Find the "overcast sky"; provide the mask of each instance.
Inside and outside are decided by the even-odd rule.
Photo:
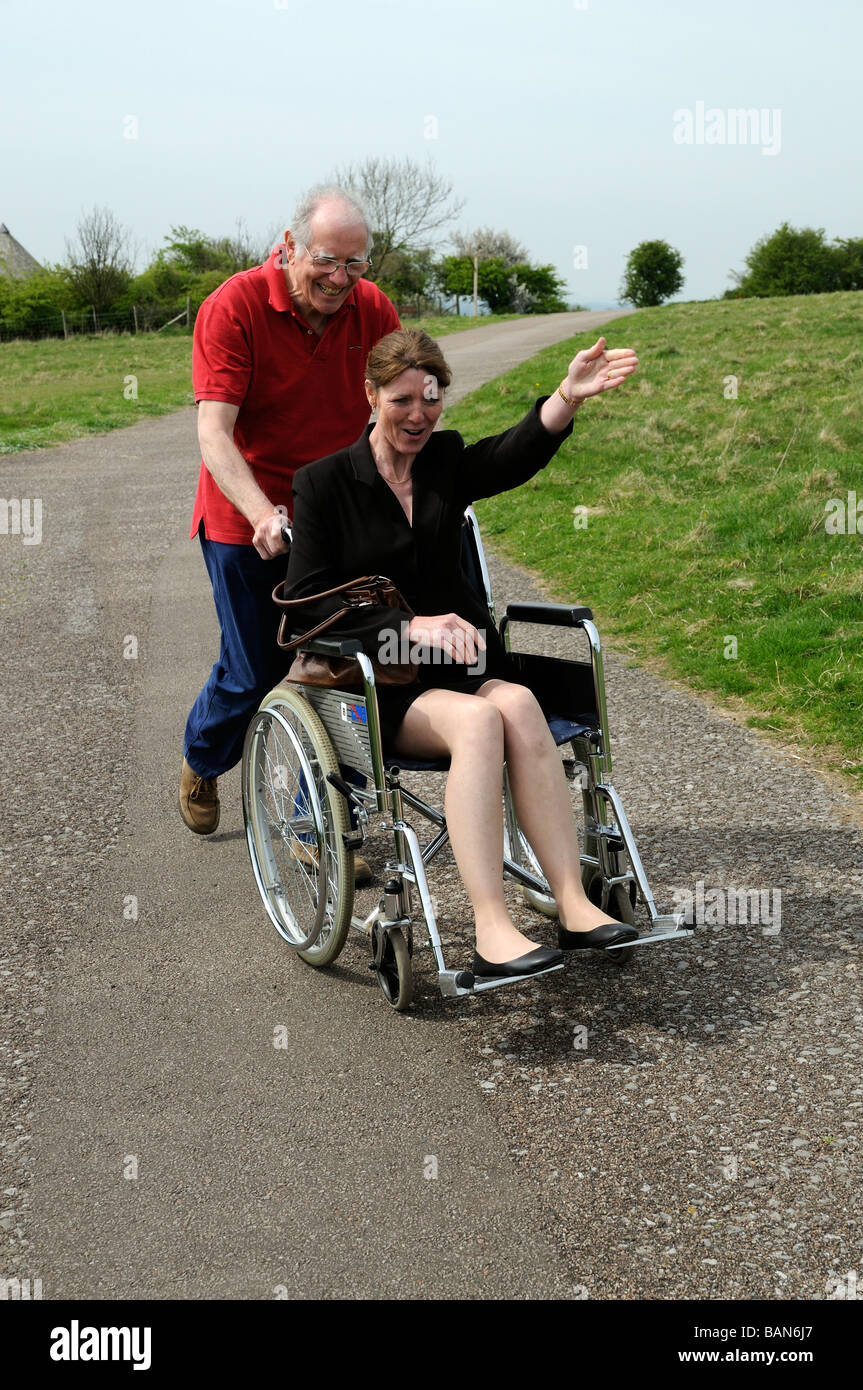
[[[82,211],[104,203],[133,231],[142,262],[175,223],[227,234],[241,216],[258,238],[288,224],[297,194],[342,163],[375,155],[432,159],[466,204],[455,226],[505,228],[528,246],[531,258],[557,266],[573,303],[615,303],[627,252],[643,239],[666,238],[685,256],[685,299],[719,296],[757,238],[783,222],[824,227],[829,237],[863,235],[860,107],[863,0],[533,0],[139,0],[127,2],[0,0],[3,75],[0,96],[0,221],[41,262],[60,260]],[[751,110],[743,132],[728,112]]]

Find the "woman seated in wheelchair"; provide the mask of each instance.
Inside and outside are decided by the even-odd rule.
[[[604,338],[575,356],[559,389],[538,400],[515,427],[467,447],[457,431],[436,430],[451,373],[438,345],[421,331],[400,329],[381,340],[368,358],[366,391],[377,418],[354,445],[301,469],[294,477],[293,541],[284,596],[314,595],[362,575],[387,575],[413,611],[371,606],[339,619],[326,636],[360,637],[369,656],[384,660],[400,633],[419,646],[418,681],[406,686],[376,686],[385,753],[420,759],[450,757],[444,808],[452,849],[475,915],[477,977],[525,975],[559,962],[562,950],[605,947],[635,938],[636,930],[616,922],[588,901],[581,883],[578,838],[562,762],[537,700],[529,689],[508,679],[507,656],[491,615],[462,573],[460,559],[462,514],[473,501],[517,487],[546,466],[572,431],[574,413],[592,397],[619,387],[637,368],[637,356],[629,349],[606,350]],[[537,945],[517,930],[506,907],[503,890],[502,768],[505,759],[518,821],[542,867],[559,910],[559,950]],[[316,622],[343,606],[337,595],[308,608]]]

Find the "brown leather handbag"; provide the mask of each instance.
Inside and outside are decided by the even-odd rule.
[[[273,600],[283,610],[277,638],[279,647],[289,652],[320,635],[349,613],[370,605],[389,607],[413,614],[412,610],[394,584],[386,576],[364,576],[319,593],[292,600],[281,597],[286,581],[282,581],[273,589]],[[298,652],[286,676],[286,680],[332,688],[362,688],[362,677],[358,661],[353,657],[332,657],[309,652]],[[289,616],[305,606],[335,595],[340,595],[344,606],[301,636],[287,641]],[[383,663],[372,659],[376,684],[402,686],[414,683],[418,677],[417,666],[411,663]]]

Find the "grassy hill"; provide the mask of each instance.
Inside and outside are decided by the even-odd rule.
[[[839,768],[863,786],[863,534],[827,532],[828,503],[856,490],[863,504],[863,294],[845,294],[674,305],[643,311],[608,327],[609,346],[632,346],[639,354],[641,369],[628,385],[585,405],[576,417],[574,435],[549,467],[526,487],[479,504],[483,532],[502,553],[540,573],[554,596],[590,603],[602,632],[635,657],[750,711],[748,722],[802,745],[819,744],[819,765]],[[447,413],[446,423],[475,439],[511,425],[536,396],[556,388],[575,349],[591,345],[589,336],[556,346],[486,386]]]

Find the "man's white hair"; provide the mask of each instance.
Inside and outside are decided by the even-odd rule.
[[[296,206],[290,230],[296,242],[302,243],[303,248],[307,248],[311,233],[311,223],[322,205],[329,202],[340,203],[351,216],[364,224],[366,231],[366,255],[370,249],[372,238],[367,211],[358,196],[353,192],[333,184],[322,184],[312,188],[305,193]]]

